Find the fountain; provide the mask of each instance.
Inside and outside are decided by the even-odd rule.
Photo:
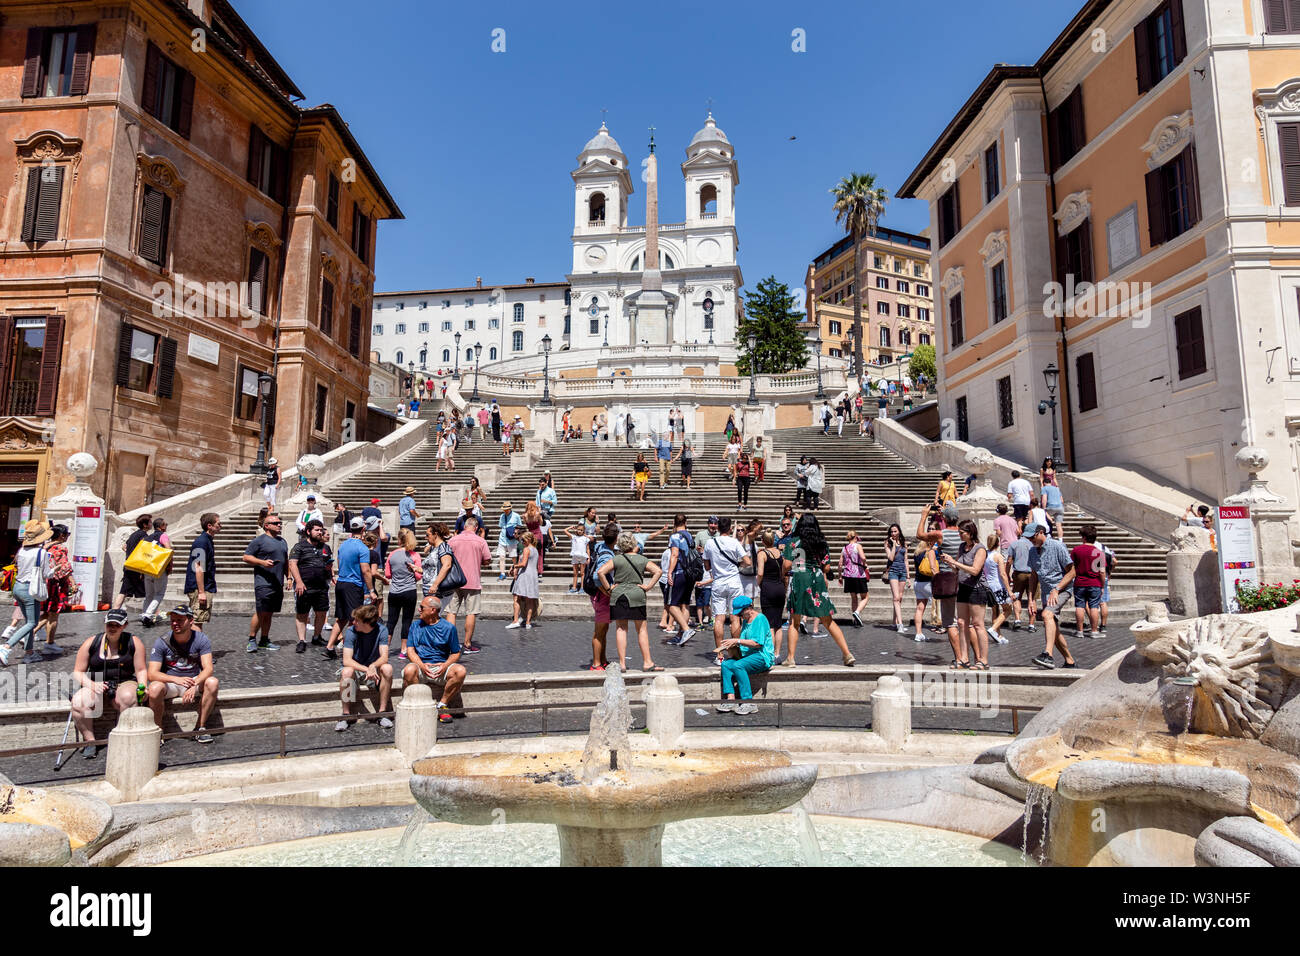
[[[108,805],[93,797],[4,784],[0,788],[0,866],[62,866],[75,861],[84,863],[84,848],[98,840],[109,827],[113,815]]]
[[[623,678],[616,665],[608,668],[601,699],[593,713],[585,750],[564,752],[481,753],[428,757],[414,762],[410,787],[418,803],[436,819],[460,824],[547,823],[557,826],[563,866],[619,865],[632,866],[660,865],[664,824],[701,817],[766,814],[799,802],[811,789],[817,777],[816,765],[794,765],[784,752],[744,748],[632,750],[628,736],[631,714]]]

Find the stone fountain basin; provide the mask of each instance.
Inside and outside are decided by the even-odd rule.
[[[71,852],[94,842],[108,829],[112,819],[112,809],[100,800],[82,795],[8,785],[0,786],[0,866],[61,865],[69,862]]]
[[[411,789],[418,802],[436,818],[449,822],[474,825],[527,822],[600,829],[641,829],[690,818],[770,813],[799,802],[814,785],[818,771],[814,764],[795,765],[784,752],[741,748],[635,751],[633,770],[608,772],[593,784],[568,783],[581,778],[582,752],[482,753],[428,757],[414,762]]]

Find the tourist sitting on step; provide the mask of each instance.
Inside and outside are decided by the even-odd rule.
[[[755,714],[758,708],[752,702],[751,676],[770,672],[775,659],[772,633],[768,619],[756,611],[751,598],[741,595],[732,599],[731,612],[739,617],[742,627],[739,637],[724,639],[718,647],[721,658],[721,686],[724,700],[715,707],[718,712],[732,712],[742,715]]]
[[[379,610],[374,604],[368,604],[356,609],[352,615],[352,622],[345,632],[343,640],[343,664],[340,674],[340,691],[344,718],[336,723],[335,730],[344,733],[352,723],[348,718],[353,714],[360,683],[364,682],[367,690],[379,690],[378,711],[383,712],[389,711],[393,671],[389,658],[389,631],[379,619]],[[378,721],[381,728],[391,729],[394,721],[385,716]]]
[[[71,698],[71,714],[83,741],[87,742],[82,755],[92,760],[100,749],[91,743],[95,738],[93,726],[94,718],[105,712],[105,701],[112,701],[118,713],[139,703],[138,688],[146,686],[148,680],[145,648],[141,640],[125,630],[129,615],[123,608],[107,611],[103,631],[87,639],[77,651],[72,679],[81,685]]]
[[[193,610],[187,605],[180,605],[169,611],[170,635],[156,639],[149,656],[147,698],[158,726],[162,729],[167,700],[179,700],[183,705],[200,704],[196,741],[200,743],[212,743],[214,738],[207,732],[207,725],[218,699],[219,682],[214,673],[212,646],[204,632],[195,628]]]
[[[450,702],[459,696],[467,671],[459,662],[461,648],[455,626],[440,618],[441,602],[436,595],[428,595],[421,601],[419,621],[413,624],[408,635],[408,662],[403,671],[403,684],[428,683],[441,695],[437,702],[440,722],[447,723],[453,719],[447,709]]]

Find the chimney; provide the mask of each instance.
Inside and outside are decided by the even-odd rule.
[[[482,277],[477,275],[476,280],[476,288],[482,288]]]
[[[531,285],[535,283],[535,277],[526,277],[526,284]]]

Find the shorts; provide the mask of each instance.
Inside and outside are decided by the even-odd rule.
[[[905,582],[908,578],[906,572],[902,572],[890,570],[886,574],[886,580],[894,581],[895,580]]]
[[[693,584],[682,578],[673,582],[668,596],[667,603],[670,606],[687,605],[690,600]]]
[[[1073,592],[1076,608],[1085,608],[1093,609],[1100,608],[1102,588],[1095,586],[1075,586]]]
[[[192,592],[185,592],[196,624],[202,624],[210,622],[214,597],[214,593],[206,592],[207,608],[199,607],[199,595],[197,591]]]
[[[732,602],[735,597],[743,595],[741,588],[728,584],[719,585],[715,583],[711,589],[710,602],[710,609],[715,616],[722,615],[730,615],[732,611]]]
[[[475,616],[480,613],[481,603],[481,590],[460,588],[454,591],[446,600],[443,610],[443,614],[451,614],[471,616]]]
[[[1047,598],[1053,586],[1040,582],[1040,612],[1045,613],[1055,613],[1064,607],[1069,601],[1073,595],[1072,591],[1058,592],[1058,598],[1056,608],[1050,608],[1047,604]]]
[[[989,590],[990,597],[989,602],[990,606],[996,609],[1011,603],[1011,599],[1005,589],[1000,588],[995,591]]]
[[[359,677],[355,671],[352,678],[346,682],[340,681],[341,693],[341,698],[342,702],[351,703],[356,703],[361,684]],[[363,667],[368,666],[359,664],[358,667]],[[378,690],[378,685],[376,685],[374,690]],[[368,686],[367,690],[372,690]]]
[[[634,606],[630,605],[627,598],[623,596],[610,606],[610,620],[615,621],[646,621],[646,605]]]
[[[335,590],[335,605],[337,619],[346,623],[351,621],[352,612],[364,605],[365,600],[365,593],[363,586],[347,582],[337,582]]]
[[[1013,504],[1013,517],[1018,520],[1027,517],[1030,509],[1030,504]]]
[[[913,589],[915,596],[918,601],[929,601],[932,597],[932,590],[930,581],[923,581],[918,579],[914,583]]]
[[[695,589],[695,607],[700,608],[711,607],[712,586],[699,586],[697,585]]]
[[[128,598],[144,598],[146,595],[143,575],[138,572],[126,571],[123,574],[119,593]]]
[[[1026,572],[1014,571],[1012,577],[1013,592],[1019,597],[1028,593],[1032,584],[1033,576],[1033,572]]]
[[[956,598],[957,603],[983,606],[989,602],[989,589],[980,582],[973,585],[959,585],[958,592]]]
[[[610,608],[610,604],[608,595],[599,591],[590,598],[595,616],[594,620],[596,624],[607,624],[611,621]]]
[[[189,688],[187,688],[179,684],[169,682],[164,684],[164,699],[173,700],[182,697]],[[194,702],[197,703],[201,699],[202,689],[201,686],[196,694]]]
[[[442,686],[446,684],[446,671],[445,669],[440,677],[435,679],[431,678],[426,674],[421,666],[417,666],[415,680],[411,683],[427,684],[434,686]],[[436,665],[444,662],[425,662]]]
[[[255,608],[258,613],[279,613],[283,607],[284,591],[282,589],[277,591],[263,590],[255,590]]]
[[[328,589],[319,590],[308,590],[295,598],[295,613],[300,614],[307,614],[311,612],[329,612],[329,600]]]
[[[845,577],[843,580],[845,591],[850,594],[864,594],[868,592],[868,579],[864,577]]]
[[[519,549],[517,544],[502,545],[499,542],[494,552],[494,556],[512,558],[518,555]]]
[[[1102,589],[1100,599],[1100,604],[1108,604],[1110,600],[1109,583],[1109,578]]]
[[[1058,525],[1062,523],[1064,518],[1064,509],[1053,509],[1046,512],[1051,521]]]
[[[681,473],[683,477],[692,477],[693,459],[689,458],[681,458],[680,463]]]

